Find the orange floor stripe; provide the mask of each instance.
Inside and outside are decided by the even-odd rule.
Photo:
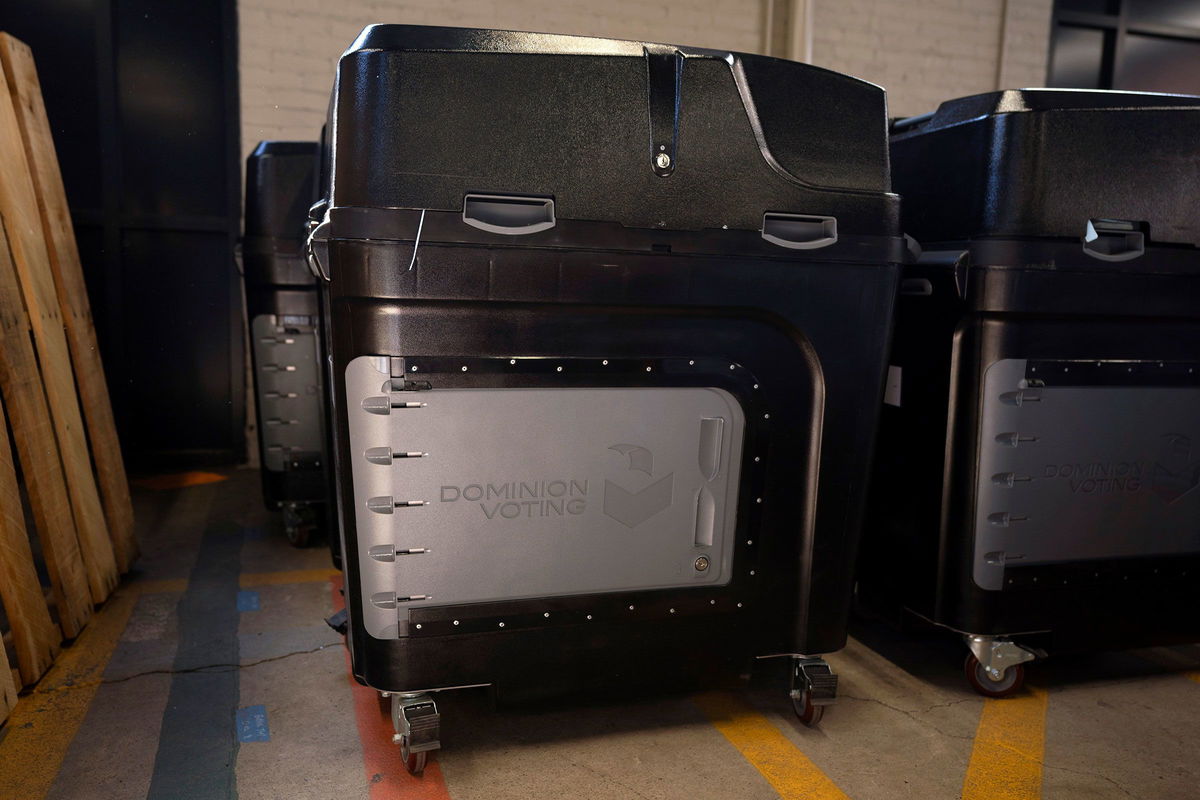
[[[228,476],[210,472],[198,471],[190,471],[179,473],[161,475],[131,480],[131,484],[140,488],[161,491],[199,486],[228,480]]]
[[[394,730],[389,717],[382,712],[376,691],[359,684],[350,673],[350,658],[347,650],[347,677],[353,696],[355,714],[362,748],[364,765],[370,800],[451,800],[436,754],[432,754],[422,776],[416,777],[409,774],[401,761],[399,747],[391,742]],[[345,606],[341,593],[342,578],[340,573],[330,579],[335,612]]]

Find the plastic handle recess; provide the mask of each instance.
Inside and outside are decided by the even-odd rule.
[[[834,244],[838,238],[836,217],[768,212],[764,214],[761,232],[763,239],[776,245],[791,249],[818,249]]]
[[[484,231],[506,235],[524,235],[547,230],[555,226],[554,199],[548,198],[495,195],[467,194],[464,199],[463,222]]]
[[[1137,258],[1144,254],[1145,248],[1144,234],[1134,222],[1124,220],[1094,219],[1088,221],[1083,242],[1083,250],[1091,257],[1106,261],[1124,261]]]

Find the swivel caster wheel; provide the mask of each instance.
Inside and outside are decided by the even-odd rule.
[[[310,504],[289,503],[284,505],[282,509],[285,534],[288,541],[293,547],[300,548],[308,547],[316,540],[318,533],[318,525],[316,512]]]
[[[440,717],[436,705],[429,694],[418,693],[390,694],[390,712],[396,733],[392,740],[400,746],[401,758],[410,774],[418,776],[422,774],[430,751],[440,748]]]
[[[974,655],[969,653],[966,658],[964,665],[964,674],[968,682],[977,693],[986,697],[995,698],[1009,697],[1017,693],[1023,686],[1025,672],[1023,664],[1009,665],[998,678],[981,663]]]
[[[415,753],[410,752],[406,743],[401,742],[401,757],[405,764],[407,771],[414,776],[419,776],[423,774],[427,761],[428,752],[424,751]]]
[[[794,712],[802,723],[809,727],[815,727],[820,723],[825,709],[825,705],[813,705],[811,691],[800,691],[800,697],[792,696],[791,700]]]
[[[803,724],[810,727],[816,726],[822,719],[826,706],[832,704],[836,698],[838,677],[822,658],[796,657],[793,660],[792,683],[790,696],[794,711]]]

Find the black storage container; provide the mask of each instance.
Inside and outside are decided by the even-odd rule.
[[[315,261],[328,279],[340,507],[354,675],[368,685],[393,692],[492,684],[506,693],[703,682],[748,667],[754,656],[810,656],[842,648],[903,240],[889,183],[884,92],[874,85],[810,66],[750,55],[572,36],[405,26],[373,26],[341,57],[328,131],[332,157],[331,194],[311,239]],[[811,722],[832,697],[836,679],[818,659],[797,662],[797,709]],[[436,743],[412,726],[433,708],[428,698],[397,698],[394,717],[412,769]]]
[[[303,253],[308,213],[317,195],[319,146],[312,142],[262,141],[247,160],[245,230],[242,245],[242,258],[251,342],[263,491],[268,508],[282,511],[288,539],[298,545],[306,544],[322,526],[326,514],[328,478],[325,438],[325,415],[317,286]]]
[[[1200,98],[1115,92],[1026,90],[987,94],[946,102],[934,114],[893,124],[891,146],[895,185],[902,197],[904,227],[925,249],[919,263],[905,268],[860,573],[859,593],[870,606],[906,609],[967,636],[967,677],[982,694],[1001,695],[1017,690],[1023,663],[1050,650],[1113,648],[1200,639],[1200,383]]]

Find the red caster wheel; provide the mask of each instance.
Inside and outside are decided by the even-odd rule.
[[[976,692],[986,697],[995,698],[1001,698],[1010,696],[1018,692],[1024,684],[1024,666],[1020,664],[1008,667],[998,680],[981,664],[973,654],[968,654],[964,666],[964,674],[967,681]]]
[[[814,705],[811,701],[811,691],[802,691],[799,697],[792,696],[792,705],[797,716],[803,724],[809,727],[814,727],[819,724],[823,716],[825,709],[825,705]]]

